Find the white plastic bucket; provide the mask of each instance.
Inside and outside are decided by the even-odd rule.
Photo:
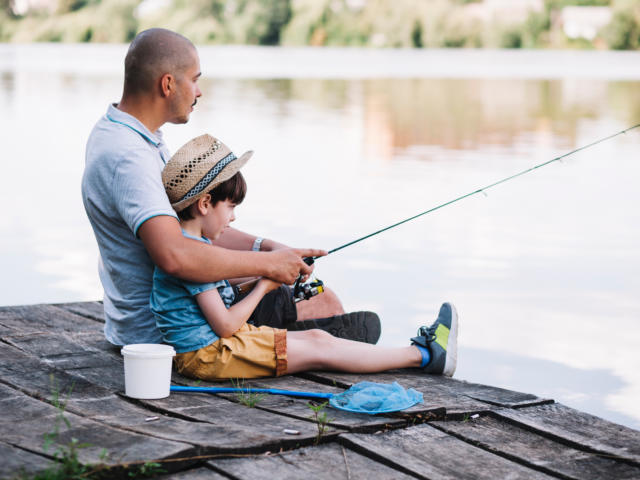
[[[141,399],[159,399],[169,396],[171,379],[172,359],[175,355],[175,351],[172,346],[161,344],[131,344],[123,347],[120,352],[124,357],[125,393],[129,397]]]

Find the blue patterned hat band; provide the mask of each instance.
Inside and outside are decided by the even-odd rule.
[[[237,158],[225,144],[208,134],[204,134],[191,140],[181,147],[167,163],[162,172],[163,183],[171,204],[175,211],[179,212],[195,202],[202,196],[237,173],[254,153],[250,151]]]
[[[218,175],[222,171],[224,167],[237,158],[233,153],[232,152],[213,166],[209,171],[181,200],[189,199],[203,192],[206,188]]]

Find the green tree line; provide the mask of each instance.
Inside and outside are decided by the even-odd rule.
[[[640,49],[640,0],[544,0],[542,9],[530,12],[516,21],[507,15],[494,15],[489,18],[470,14],[473,8],[482,9],[482,0],[145,0],[53,0],[24,11],[25,0],[0,0],[0,42],[128,42],[140,31],[153,26],[166,27],[182,33],[198,44],[219,44],[343,46],[413,48],[589,48]],[[558,19],[563,8],[568,6],[604,6],[612,9],[611,21],[591,40],[567,38]]]

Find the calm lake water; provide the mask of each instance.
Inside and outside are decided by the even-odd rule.
[[[252,148],[256,153],[244,170],[250,187],[246,201],[237,211],[236,227],[295,245],[330,249],[443,202],[640,122],[640,54],[603,52],[535,52],[270,49],[233,47],[202,49],[203,95],[188,125],[164,127],[165,136],[172,151],[201,132],[212,132],[238,153]],[[333,254],[317,263],[316,274],[339,293],[347,309],[375,309],[383,319],[382,345],[404,345],[419,325],[431,323],[442,301],[453,301],[461,316],[459,367],[455,377],[537,394],[635,428],[640,428],[640,193],[639,128],[508,183]],[[6,210],[0,219],[0,305],[101,299],[101,289],[97,274],[97,247],[81,204],[80,187],[86,139],[95,121],[120,94],[125,46],[0,45],[0,124],[3,182],[0,199]]]

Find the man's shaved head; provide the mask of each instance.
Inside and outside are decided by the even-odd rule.
[[[134,94],[152,91],[156,82],[162,75],[169,73],[175,76],[181,73],[192,64],[196,51],[194,45],[185,37],[169,30],[158,28],[153,28],[139,33],[132,42],[128,50],[125,60],[125,74],[124,91],[125,95]]]

